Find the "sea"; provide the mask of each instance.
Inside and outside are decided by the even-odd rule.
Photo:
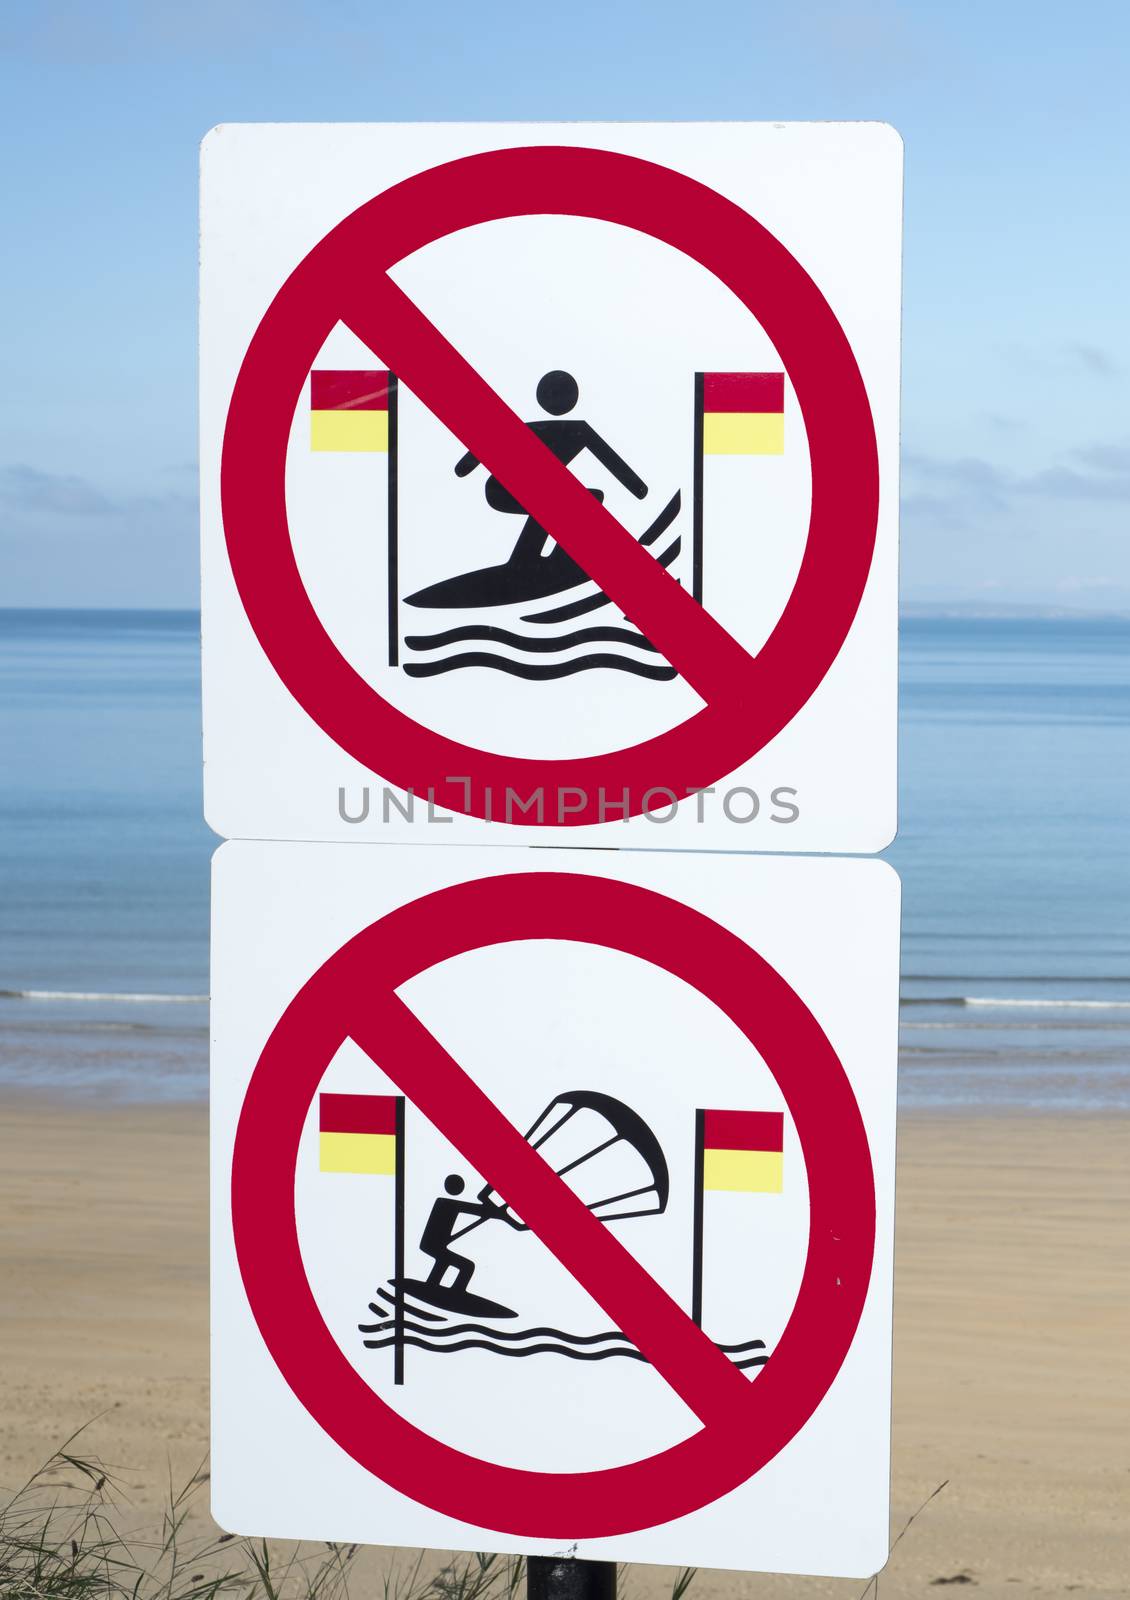
[[[904,883],[900,1095],[907,1109],[1105,1111],[1130,1107],[1130,618],[912,617],[901,632],[901,827],[888,855]],[[207,1092],[208,868],[217,841],[202,822],[200,784],[199,617],[186,611],[0,611],[0,1090],[131,1102],[202,1100]]]

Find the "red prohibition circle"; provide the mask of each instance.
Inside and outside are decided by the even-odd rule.
[[[579,1539],[625,1533],[667,1522],[715,1501],[753,1476],[798,1433],[825,1395],[847,1355],[866,1298],[875,1248],[875,1190],[868,1140],[851,1085],[828,1038],[797,994],[760,955],[706,915],[648,889],[607,879],[562,873],[512,873],[435,891],[386,915],[345,944],[306,983],[279,1020],[253,1072],[235,1135],[231,1194],[235,1248],[249,1304],[267,1348],[295,1396],[325,1432],[360,1465],[408,1497],[442,1514],[513,1536]],[[755,1381],[730,1366],[635,1261],[630,1265],[667,1305],[677,1333],[700,1342],[725,1373],[701,1430],[666,1450],[627,1465],[579,1473],[524,1471],[473,1457],[421,1431],[378,1396],[348,1362],[322,1318],[302,1264],[294,1202],[296,1163],[305,1118],[326,1068],[377,987],[386,994],[440,961],[482,946],[532,939],[577,941],[623,951],[686,981],[721,1009],[755,1046],[782,1091],[803,1148],[809,1189],[810,1231],[801,1287],[786,1329]],[[381,1061],[381,1069],[408,1093],[411,1075]],[[442,1129],[463,1154],[472,1150],[459,1127]],[[565,1187],[535,1158],[543,1182]]]
[[[847,337],[819,288],[779,240],[737,205],[682,173],[633,157],[596,149],[535,146],[470,156],[423,172],[376,196],[336,226],[292,272],[263,317],[240,368],[228,413],[220,472],[223,521],[232,572],[250,625],[288,692],[339,747],[381,778],[450,810],[491,820],[508,788],[523,798],[538,790],[550,795],[548,808],[508,811],[516,826],[587,825],[633,815],[708,787],[749,760],[793,719],[821,683],[847,637],[864,591],[874,551],[879,499],[877,447],[868,397]],[[387,277],[389,268],[432,241],[469,227],[513,217],[546,214],[592,218],[631,228],[684,253],[718,278],[758,320],[784,362],[804,419],[811,460],[812,502],[804,557],[786,607],[761,651],[753,658],[671,580],[545,452]],[[669,731],[613,753],[542,761],[486,751],[440,735],[396,708],[351,667],[326,632],[306,591],[292,550],[285,494],[286,453],[295,409],[321,346],[340,319],[356,325],[364,303],[365,343],[439,414],[446,391],[456,409],[454,430],[530,508],[553,472],[560,502],[554,535],[589,571],[619,574],[616,598],[705,701],[703,708]],[[504,438],[525,457],[524,468],[504,447]]]

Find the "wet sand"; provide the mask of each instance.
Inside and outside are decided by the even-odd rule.
[[[1124,1595],[1130,1563],[1130,1388],[1126,1358],[1130,1302],[1130,1118],[993,1114],[978,1117],[922,1113],[905,1117],[900,1137],[895,1346],[894,1533],[940,1482],[949,1480],[897,1547],[880,1583],[885,1595],[975,1587],[984,1598],[1036,1594]],[[138,1519],[159,1504],[169,1472],[187,1477],[207,1448],[206,1114],[198,1107],[76,1109],[8,1099],[0,1104],[0,1318],[4,1399],[0,1422],[0,1483],[12,1487],[77,1426],[93,1418],[83,1446],[121,1468]],[[689,1600],[730,1600],[760,1592],[857,1594],[861,1584],[710,1573],[697,1577]],[[627,1599],[667,1593],[665,1570],[639,1567],[627,1579]]]

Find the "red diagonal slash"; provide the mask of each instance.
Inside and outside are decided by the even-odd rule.
[[[261,1336],[290,1389],[318,1424],[365,1469],[424,1505],[484,1528],[561,1540],[624,1532],[681,1517],[735,1488],[776,1455],[813,1413],[841,1368],[866,1298],[874,1251],[875,1193],[867,1135],[850,1084],[831,1044],[796,992],[751,948],[704,914],[648,889],[587,874],[514,872],[453,885],[395,909],[350,940],[309,979],[279,1019],[252,1075],[239,1119],[232,1164],[232,1228],[242,1281]],[[768,1362],[754,1381],[740,1375],[488,1101],[396,995],[413,976],[467,951],[509,942],[555,939],[603,946],[649,962],[697,989],[743,1032],[778,1081],[801,1141],[809,1190],[810,1236],[804,1272],[794,1311]],[[381,1398],[354,1367],[323,1319],[306,1275],[295,1215],[295,1170],[311,1101],[344,1038],[350,1034],[483,1175],[503,1193],[704,1423],[689,1436],[654,1455],[616,1467],[561,1473],[524,1470],[473,1457],[423,1432]]]
[[[732,1420],[735,1408],[748,1404],[750,1384],[603,1223],[599,1221],[485,1095],[397,995],[367,996],[364,1022],[351,1024],[350,1036],[508,1203],[706,1425]]]
[[[342,320],[504,485],[524,507],[633,621],[707,703],[722,706],[741,697],[753,657],[658,562],[542,443],[386,273],[367,281],[365,306],[351,306]]]

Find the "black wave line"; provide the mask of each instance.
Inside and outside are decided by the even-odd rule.
[[[589,1335],[574,1334],[549,1326],[536,1326],[526,1330],[508,1331],[481,1324],[452,1324],[436,1328],[405,1320],[405,1330],[440,1338],[453,1338],[472,1333],[480,1333],[499,1341],[514,1343],[540,1337],[557,1339],[571,1345],[592,1345],[619,1341],[629,1344],[633,1343],[623,1331],[615,1330]],[[717,1349],[726,1354],[736,1354],[751,1350],[765,1350],[764,1340],[751,1339],[735,1344],[717,1344]],[[360,1331],[366,1333],[389,1332],[391,1324],[386,1320],[379,1323],[357,1325]]]
[[[470,1332],[480,1332],[501,1339],[514,1339],[531,1338],[544,1333],[552,1335],[558,1334],[560,1330],[548,1329],[532,1329],[523,1334],[507,1333],[480,1325],[456,1325],[437,1327],[411,1321],[407,1316],[402,1325],[404,1330],[431,1337],[451,1337]],[[369,1334],[375,1333],[389,1334],[396,1324],[385,1316],[381,1321],[370,1324],[358,1324],[358,1331]],[[568,1342],[573,1341],[575,1336],[562,1333],[560,1337]],[[597,1336],[596,1342],[600,1342],[602,1336]]]
[[[517,677],[541,681],[561,678],[586,670],[606,668],[624,671],[656,681],[668,681],[678,676],[674,667],[640,663],[611,655],[596,655],[565,662],[550,664],[537,664],[513,661],[479,652],[468,652],[436,662],[420,662],[406,663],[403,668],[405,674],[418,678],[429,677],[466,667],[485,667],[506,672]]]
[[[460,1324],[437,1328],[418,1327],[416,1331],[435,1337],[454,1337],[469,1333],[481,1333],[509,1343],[537,1337],[556,1338],[571,1344],[594,1344],[615,1341],[631,1342],[626,1335],[618,1331],[589,1335],[575,1335],[555,1328],[540,1326],[518,1331],[506,1331],[479,1324]],[[368,1327],[360,1325],[361,1331],[375,1331],[379,1325]]]
[[[605,1344],[620,1342],[627,1345],[632,1343],[624,1333],[613,1332],[586,1336],[569,1334],[557,1329],[546,1327],[533,1328],[520,1332],[507,1332],[476,1324],[467,1324],[436,1328],[406,1321],[403,1329],[433,1338],[455,1338],[471,1333],[481,1333],[498,1341],[517,1343],[537,1337],[557,1338],[566,1344],[575,1346]],[[751,1350],[765,1350],[764,1340],[754,1339],[740,1344],[715,1346],[724,1354],[732,1355]],[[393,1325],[386,1320],[379,1323],[358,1325],[358,1330],[365,1334],[388,1333]]]
[[[429,1338],[405,1332],[402,1343],[435,1353],[453,1353],[473,1349],[480,1349],[510,1357],[520,1357],[546,1353],[557,1354],[573,1360],[596,1361],[613,1358],[633,1359],[649,1364],[648,1357],[634,1347],[581,1351],[569,1345],[543,1344],[503,1349],[490,1340],[465,1340],[458,1343],[436,1344]],[[383,1338],[363,1340],[364,1347],[368,1349],[388,1348],[396,1343],[396,1334],[390,1333]],[[765,1355],[733,1363],[738,1370],[766,1364],[769,1358]]]
[[[647,1362],[647,1358],[634,1347],[596,1351],[581,1351],[565,1345],[544,1344],[500,1350],[497,1345],[487,1340],[469,1340],[455,1344],[435,1344],[428,1340],[405,1334],[403,1343],[436,1353],[451,1353],[471,1349],[482,1349],[508,1356],[520,1357],[543,1353],[556,1353],[575,1360],[594,1361],[614,1357],[621,1357]],[[363,1341],[366,1348],[377,1349],[389,1347],[396,1341],[393,1336],[381,1339]]]
[[[594,594],[545,612],[523,615],[521,620],[525,622],[535,622],[543,624],[569,620],[610,603],[610,598],[602,591],[598,591]],[[681,549],[681,535],[656,558],[660,566],[666,568],[676,559]]]
[[[431,635],[416,635],[405,637],[405,645],[416,650],[429,650],[464,641],[480,640],[528,651],[544,653],[588,643],[615,642],[654,652],[657,648],[637,631],[611,626],[599,626],[580,629],[566,635],[529,637],[488,624],[472,624]]]

